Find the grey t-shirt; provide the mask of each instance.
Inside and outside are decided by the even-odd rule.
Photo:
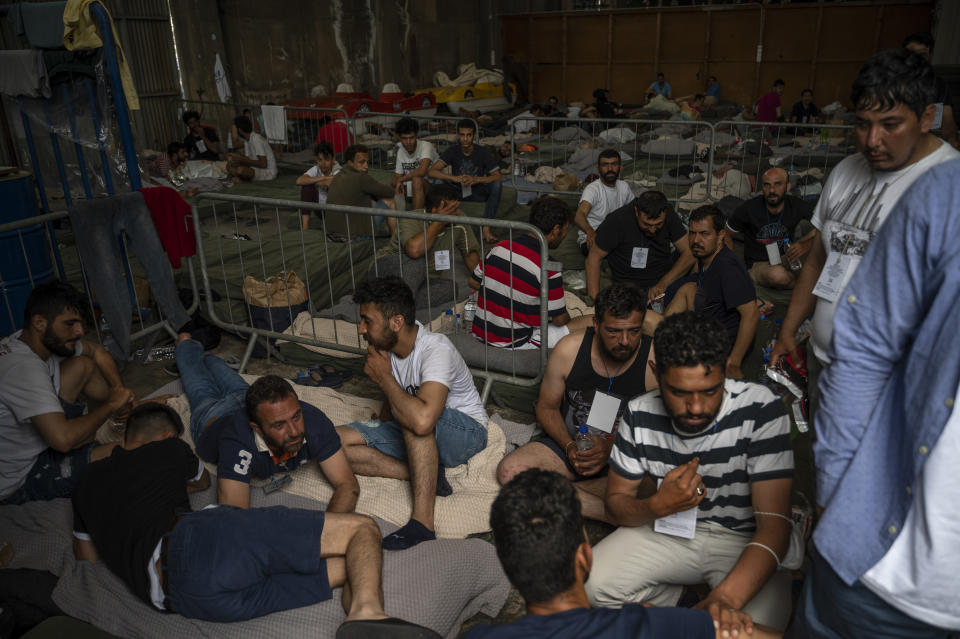
[[[39,454],[49,447],[30,420],[38,415],[63,411],[59,398],[61,362],[67,358],[52,354],[45,362],[28,345],[19,339],[22,331],[18,331],[0,341],[0,500],[4,499],[20,487]],[[78,341],[75,356],[80,354],[83,348]]]

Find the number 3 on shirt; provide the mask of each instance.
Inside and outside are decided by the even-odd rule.
[[[247,475],[252,459],[252,454],[244,450],[239,451],[240,462],[234,465],[233,470],[240,475]]]

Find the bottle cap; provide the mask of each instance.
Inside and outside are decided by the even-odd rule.
[[[579,434],[585,434],[589,433],[587,425],[580,425],[578,430]]]

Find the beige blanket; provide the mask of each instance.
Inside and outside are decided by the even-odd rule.
[[[496,467],[504,456],[506,439],[498,423],[500,418],[495,415],[488,424],[488,443],[485,449],[470,459],[468,463],[446,470],[446,476],[454,491],[450,497],[436,498],[436,534],[442,538],[463,538],[470,534],[489,531],[489,509],[500,488],[496,479]],[[356,511],[361,513],[376,516],[401,526],[408,521],[412,510],[412,503],[409,482],[400,480],[358,476],[361,491]],[[299,397],[320,409],[337,425],[370,418],[371,413],[379,411],[381,402],[340,393],[332,389],[294,386]],[[293,481],[282,490],[290,493],[325,502],[329,501],[334,491],[315,464],[310,463],[291,473]],[[180,395],[167,403],[182,416],[185,424],[189,422],[189,404],[185,395]],[[212,476],[216,473],[215,465],[206,464]],[[192,439],[188,431],[183,437],[192,445]],[[256,376],[243,375],[248,382],[255,380]],[[265,482],[252,482],[255,487]]]

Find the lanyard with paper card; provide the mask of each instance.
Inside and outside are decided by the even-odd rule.
[[[472,185],[462,184],[462,198],[465,199],[471,197],[472,193]]]
[[[831,246],[839,246],[839,250],[831,250],[828,255],[823,268],[813,291],[814,295],[828,302],[833,303],[837,301],[854,269],[861,259],[862,253],[870,241],[870,234],[863,230],[843,225],[831,230],[831,236],[835,241],[831,241]]]
[[[622,401],[620,398],[608,394],[598,390],[595,391],[592,405],[585,424],[591,427],[606,433],[612,433],[616,425],[617,417]]]
[[[634,247],[632,252],[631,263],[631,267],[634,268],[641,269],[646,268],[649,252],[649,247],[644,246],[642,247]]]
[[[673,513],[664,517],[659,518],[654,521],[654,531],[693,540],[695,533],[699,506],[695,506],[686,510]],[[658,480],[658,489],[662,483],[663,479]]]
[[[434,259],[435,267],[436,271],[449,270],[451,267],[450,253],[449,250],[437,250],[434,254]]]
[[[203,153],[207,151],[208,150],[203,140],[197,140],[195,144],[195,146],[197,149],[199,153]]]
[[[405,184],[405,191],[406,197],[412,197],[413,195],[413,182],[408,180]]]
[[[765,245],[768,257],[769,264],[772,266],[781,264],[782,262],[778,244],[776,241],[772,241]]]

